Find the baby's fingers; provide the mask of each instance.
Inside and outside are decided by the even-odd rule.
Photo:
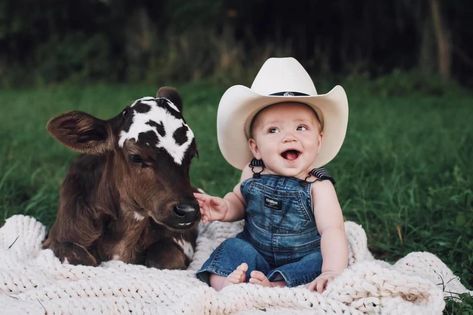
[[[311,282],[307,285],[308,290],[313,291],[315,290],[317,282],[315,280]]]
[[[199,203],[199,206],[201,203],[205,203],[205,205],[209,208],[215,208],[221,205],[222,204],[221,199],[222,198],[217,198],[209,195],[197,193],[194,193],[194,195]]]
[[[193,194],[196,199],[196,200],[201,201],[205,201],[209,199],[209,195],[194,192]]]
[[[201,221],[204,223],[209,223],[210,221],[210,215],[206,212],[201,212]]]
[[[199,201],[198,200],[200,210],[201,218],[204,223],[208,222],[210,215],[210,211],[209,207],[205,202]]]
[[[209,202],[209,206],[213,209],[217,210],[217,211],[221,210],[221,209],[224,205],[225,204],[224,200],[223,200],[219,198],[212,198],[207,202]]]
[[[318,277],[307,285],[307,288],[311,291],[317,291],[318,293],[322,293],[325,289],[328,281],[329,280],[323,277]]]
[[[203,202],[200,201],[198,202],[199,206],[201,215],[204,215],[208,210],[208,206]]]
[[[324,279],[319,279],[316,284],[316,290],[318,293],[322,293],[325,289],[328,281],[328,279],[322,278]]]

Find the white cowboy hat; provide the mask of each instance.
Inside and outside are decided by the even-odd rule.
[[[229,164],[238,169],[242,169],[250,162],[253,157],[248,144],[250,124],[257,113],[267,106],[283,102],[294,102],[308,104],[318,115],[322,124],[323,136],[320,150],[313,167],[320,167],[326,164],[334,158],[340,149],[346,133],[348,121],[348,101],[344,89],[337,84],[329,93],[318,95],[315,86],[308,73],[296,59],[289,57],[287,58],[269,58],[263,65],[253,81],[251,88],[240,85],[231,86],[223,95],[219,104],[217,116],[217,131],[218,143],[222,154]]]

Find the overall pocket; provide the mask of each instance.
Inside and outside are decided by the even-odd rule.
[[[274,189],[258,183],[253,183],[251,188],[252,192],[250,200],[247,200],[247,212],[253,224],[272,233],[278,233],[297,234],[312,223],[311,216],[304,201],[305,198],[302,192],[295,190],[288,190]]]

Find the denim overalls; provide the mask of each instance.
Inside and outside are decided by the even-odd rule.
[[[208,283],[209,277],[211,273],[226,277],[242,263],[246,262],[249,268],[246,274],[246,280],[250,278],[251,271],[256,270],[263,272],[270,281],[284,280],[289,287],[311,282],[321,273],[322,259],[320,251],[320,236],[317,230],[311,202],[311,184],[296,178],[273,175],[263,175],[245,180],[241,185],[241,191],[246,203],[245,229],[234,238],[227,239],[216,249],[197,273],[198,278]],[[332,179],[328,176],[322,179]]]

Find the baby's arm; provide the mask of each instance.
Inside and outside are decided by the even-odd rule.
[[[228,193],[223,198],[197,193],[193,193],[199,203],[200,209],[201,209],[202,221],[205,223],[212,221],[223,221],[230,222],[243,219],[245,215],[245,202],[240,190],[241,182],[251,176],[251,172],[248,166],[243,170],[240,182],[234,187],[233,191]]]
[[[213,221],[226,221],[228,222],[240,220],[244,217],[244,207],[243,198],[240,199],[236,192],[239,188],[239,185],[237,185],[232,192],[228,193],[222,198],[199,193],[193,193],[199,203],[199,205],[202,217],[202,221],[205,223]]]
[[[339,204],[335,189],[333,185],[329,180],[315,182],[312,188],[312,192],[314,203],[314,212],[318,230],[321,237],[321,252],[323,260],[321,275],[309,284],[309,289],[321,292],[324,290],[328,282],[338,275],[347,267],[348,261],[348,243],[346,237],[344,226],[344,221],[341,208]]]

